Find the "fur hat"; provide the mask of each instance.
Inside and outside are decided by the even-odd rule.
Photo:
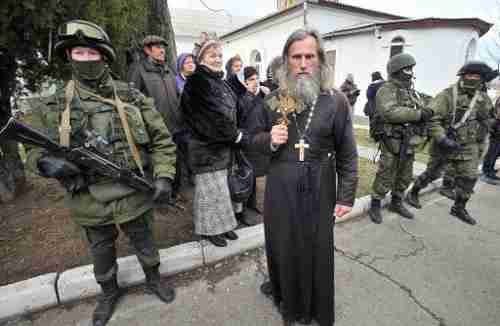
[[[200,41],[199,43],[195,43],[193,54],[195,57],[197,62],[199,63],[205,51],[210,47],[216,45],[220,45],[221,43],[216,34],[212,33],[202,32],[200,36]]]

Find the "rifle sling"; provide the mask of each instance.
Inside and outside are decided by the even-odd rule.
[[[61,116],[61,123],[59,127],[60,141],[60,145],[64,147],[70,147],[71,122],[70,118],[71,112],[71,103],[74,97],[75,84],[74,80],[70,80],[67,85],[65,89],[65,108]]]
[[[478,90],[476,90],[474,96],[471,101],[467,110],[463,115],[460,121],[456,123],[455,124],[456,115],[456,111],[458,95],[458,88],[457,84],[455,84],[452,90],[452,102],[453,107],[452,116],[452,120],[451,124],[453,129],[456,130],[463,126],[472,112],[478,99],[479,99],[480,93]]]
[[[110,79],[112,84],[114,96],[114,100],[112,99],[105,98],[87,90],[82,90],[90,96],[101,102],[108,104],[116,108],[118,112],[125,134],[130,151],[131,149],[132,156],[139,170],[144,177],[145,174],[143,168],[142,160],[140,154],[136,145],[134,141],[128,121],[124,103],[121,100],[118,95],[114,81]],[[69,121],[70,111],[71,109],[69,104],[74,96],[74,92],[75,84],[72,79],[70,83],[73,82],[71,86],[73,89],[71,92],[71,99],[67,96],[66,99],[66,108],[63,114],[63,118],[66,113]],[[67,145],[69,147],[69,140]],[[60,144],[64,146],[62,142]],[[68,87],[70,85],[68,82]],[[67,91],[67,95],[69,92]],[[69,139],[69,133],[68,136]]]

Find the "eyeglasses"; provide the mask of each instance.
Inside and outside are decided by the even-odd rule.
[[[106,40],[107,38],[104,33],[105,32],[95,26],[91,25],[86,22],[82,21],[70,21],[59,26],[57,33],[60,38],[66,38],[75,36],[79,34],[87,38],[90,38],[98,40]]]

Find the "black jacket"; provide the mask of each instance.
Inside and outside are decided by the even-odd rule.
[[[161,65],[154,62],[148,57],[137,62],[130,67],[127,78],[129,83],[134,83],[134,87],[147,96],[154,99],[156,108],[161,114],[171,134],[174,135],[182,128],[182,119],[179,110],[179,101],[176,86],[176,75],[165,65]]]
[[[237,98],[231,88],[222,78],[222,73],[213,71],[200,64],[186,82],[181,99],[181,109],[186,126],[190,133],[187,146],[188,158],[188,163],[194,174],[197,174],[216,171],[228,168],[231,163],[230,149],[235,145],[239,132],[237,128]]]
[[[246,131],[250,137],[252,137],[262,131],[270,131],[272,127],[272,121],[265,107],[264,99],[259,95],[255,96],[247,91],[238,101],[238,127]],[[256,177],[258,177],[266,175],[269,167],[270,160],[270,156],[264,154],[260,151],[247,146],[244,151],[247,157],[253,166]]]

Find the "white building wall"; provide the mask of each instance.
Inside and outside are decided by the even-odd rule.
[[[199,37],[189,36],[176,35],[175,37],[177,53],[179,55],[182,53],[192,53],[192,52],[194,48],[194,43],[199,41]]]
[[[371,72],[379,70],[386,79],[386,64],[389,59],[391,40],[395,37],[400,36],[404,38],[406,43],[404,51],[414,56],[417,62],[415,69],[415,89],[433,96],[457,80],[456,72],[465,62],[467,46],[472,39],[478,39],[478,33],[471,28],[452,27],[442,28],[428,28],[382,31],[378,40],[373,32],[348,35],[343,36],[327,41],[325,47],[329,49],[336,49],[337,53],[335,78],[337,86],[341,85],[347,73],[353,72],[356,84],[362,90],[355,107],[355,113],[361,116],[366,100],[365,90],[371,81]]]
[[[357,34],[349,37],[339,38],[325,42],[325,48],[327,51],[336,50],[335,75],[335,87],[340,88],[348,73],[353,73],[355,84],[362,90],[355,107],[356,112],[362,113],[362,109],[364,105],[365,91],[371,80],[370,73],[381,68],[378,68],[377,59],[374,55],[377,51],[376,46],[376,39],[372,33]],[[385,72],[385,69],[380,71]],[[356,109],[361,108],[360,111]]]
[[[285,17],[282,17],[272,22],[260,25],[256,27],[252,27],[241,33],[236,34],[224,39],[224,62],[234,55],[239,54],[242,58],[244,65],[250,65],[250,56],[253,50],[258,50],[262,58],[262,69],[260,77],[262,81],[266,79],[265,70],[272,59],[276,56],[280,55],[286,40],[290,33],[295,30],[304,26],[302,12]]]
[[[376,21],[387,21],[390,19],[375,17],[359,13],[355,13],[339,9],[320,7],[309,5],[307,11],[307,22],[309,26],[317,29],[322,33],[328,33],[338,29],[341,29],[357,25],[372,23]]]

